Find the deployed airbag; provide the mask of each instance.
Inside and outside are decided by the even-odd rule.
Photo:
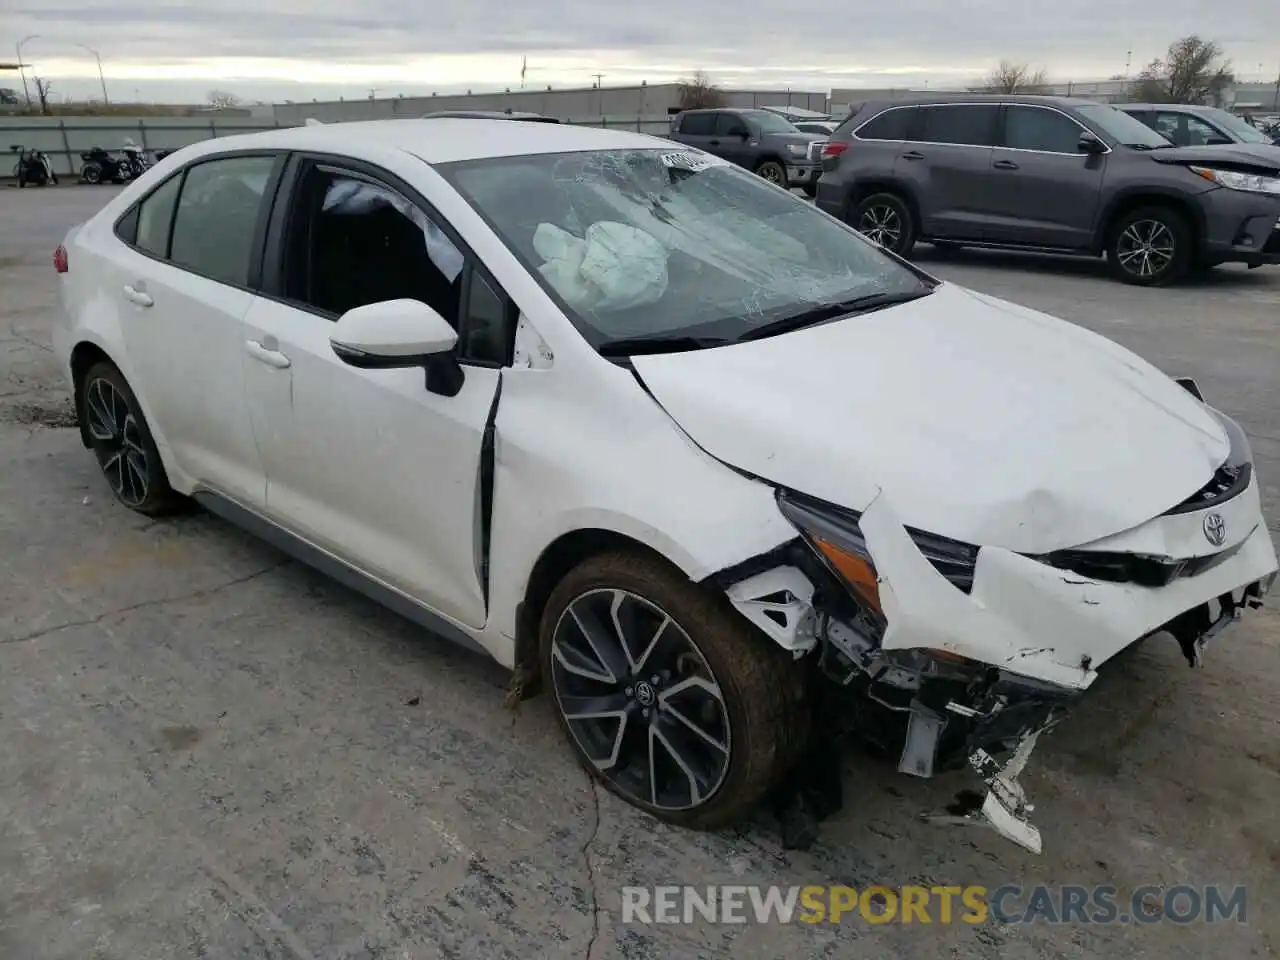
[[[533,240],[534,249],[545,262],[538,269],[556,291],[573,308],[597,314],[650,304],[660,299],[668,288],[667,249],[649,233],[621,222],[599,221],[586,228],[585,238],[579,238],[554,224],[543,222],[538,225]]]

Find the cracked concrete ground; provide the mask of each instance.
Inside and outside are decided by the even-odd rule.
[[[846,758],[846,806],[808,853],[783,852],[769,817],[735,831],[702,835],[663,827],[588,784],[540,699],[506,711],[502,671],[431,637],[204,513],[154,523],[117,507],[75,434],[47,340],[55,280],[48,257],[67,226],[95,210],[110,189],[0,190],[0,702],[0,956],[8,960],[174,960],[178,958],[499,958],[888,957],[1020,958],[1274,956],[1280,925],[1267,909],[1280,891],[1280,726],[1276,714],[1280,616],[1267,610],[1220,638],[1202,670],[1189,670],[1170,643],[1153,642],[1112,664],[1079,712],[1040,744],[1026,778],[1047,852],[1036,858],[985,832],[925,826],[914,815],[947,803],[964,777],[915,782],[862,752]],[[1190,373],[1251,432],[1272,530],[1280,513],[1280,271],[1220,270],[1209,282],[1177,291],[1134,290],[1111,283],[1094,264],[922,249],[920,263],[946,277],[1062,315],[1130,345],[1167,370]],[[627,926],[619,919],[623,884],[1115,884],[1123,894],[1141,884],[1248,884],[1249,924],[1127,926],[953,925]]]

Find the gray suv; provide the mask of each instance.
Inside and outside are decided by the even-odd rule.
[[[899,255],[907,256],[918,239],[936,244],[1026,248],[1106,257],[1114,273],[1125,282],[1152,286],[1174,282],[1194,270],[1233,260],[1255,266],[1280,263],[1280,149],[1262,144],[1177,147],[1138,120],[1109,105],[1074,99],[1019,96],[965,96],[863,104],[838,128],[824,150],[823,174],[817,185],[817,204]]]
[[[771,111],[760,109],[695,109],[681,112],[673,118],[670,139],[700,149],[755,172],[765,179],[784,187],[802,187],[811,197],[821,172],[821,150],[827,135],[802,132],[786,119]]]

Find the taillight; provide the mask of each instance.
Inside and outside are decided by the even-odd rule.
[[[849,146],[848,142],[832,141],[828,141],[821,154],[825,157],[837,157],[843,153]]]
[[[56,272],[60,274],[64,274],[68,272],[69,268],[67,251],[64,246],[60,244],[56,249],[53,255],[53,262]]]

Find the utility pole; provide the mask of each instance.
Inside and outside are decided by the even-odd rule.
[[[92,54],[95,58],[97,65],[103,95],[104,105],[109,105],[109,100],[100,56],[97,51],[83,44],[74,44]]]
[[[28,35],[16,43],[16,49],[19,71],[22,78],[24,96],[27,109],[31,109],[31,100],[25,74],[25,66],[22,56],[22,46],[29,41],[38,38],[40,35]]]
[[[1273,109],[1280,111],[1280,70],[1278,70],[1277,75],[1273,98]]]

